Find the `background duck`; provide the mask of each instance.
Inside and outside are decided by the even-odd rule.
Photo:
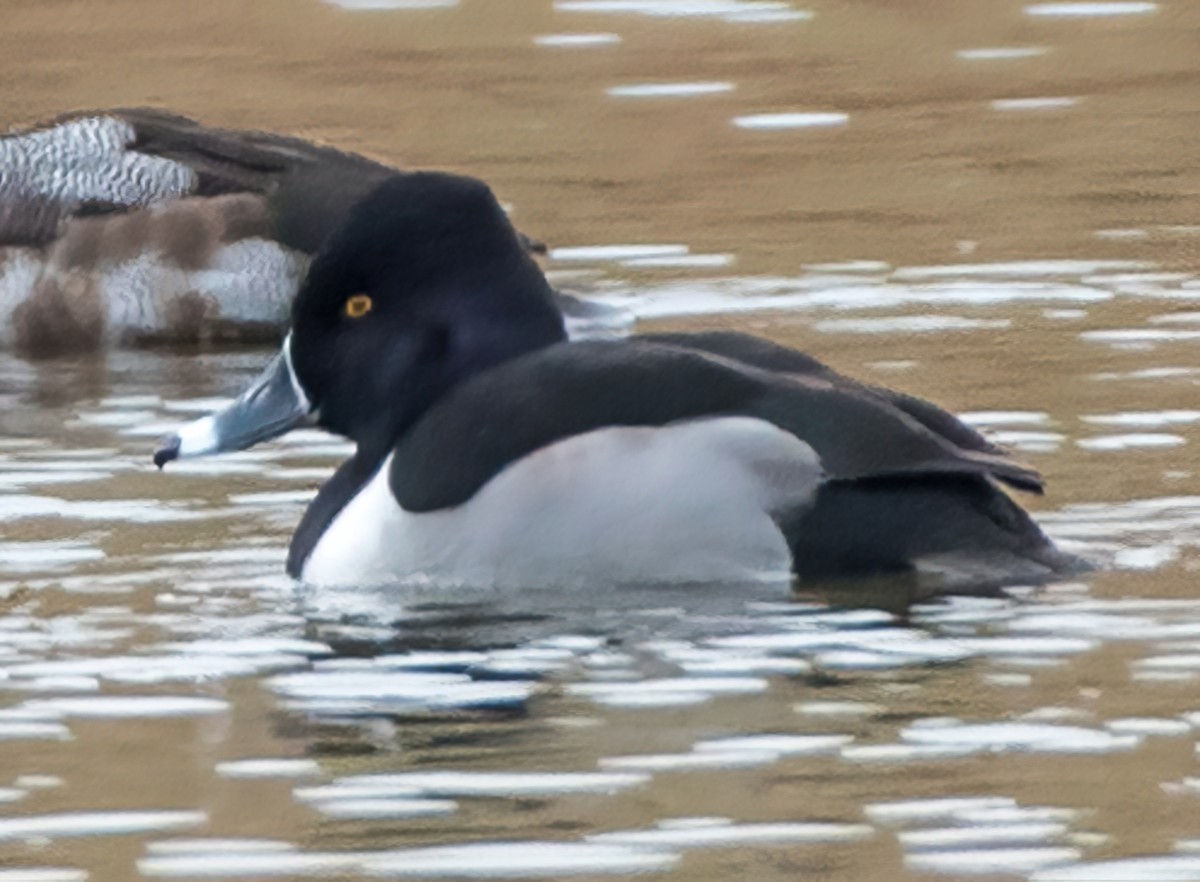
[[[310,257],[358,199],[401,170],[356,154],[273,133],[213,128],[168,111],[139,108],[76,112],[0,139],[0,347],[32,357],[78,353],[149,342],[200,342],[218,339],[278,341]],[[566,297],[563,306],[586,322],[604,309]],[[522,237],[527,249],[544,252],[541,242]]]

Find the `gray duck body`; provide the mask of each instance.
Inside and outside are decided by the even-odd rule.
[[[401,169],[352,153],[275,133],[215,128],[164,110],[133,108],[72,113],[0,139],[0,347],[31,357],[84,353],[155,342],[278,341],[288,321],[291,304],[312,255],[362,197]],[[539,251],[541,243],[525,238],[526,247]]]

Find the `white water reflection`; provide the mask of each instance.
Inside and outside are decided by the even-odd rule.
[[[738,128],[754,130],[769,130],[803,128],[820,128],[845,125],[849,122],[849,115],[841,112],[783,112],[746,115],[734,118],[733,123]]]
[[[597,834],[587,837],[590,842],[656,848],[717,848],[756,845],[786,845],[802,843],[839,842],[856,841],[870,838],[875,832],[870,826],[858,824],[818,823],[757,823],[736,824],[731,819],[717,818],[690,819],[678,818],[661,822],[656,829],[636,830]]]
[[[215,771],[220,777],[242,779],[279,778],[287,779],[312,777],[321,774],[321,767],[315,761],[306,759],[247,759],[217,763]]]
[[[1079,103],[1079,98],[1062,96],[1064,97],[1035,97],[1000,99],[992,100],[991,105],[992,109],[1000,111],[1038,111],[1057,110],[1070,108]]]
[[[537,45],[550,47],[577,48],[612,45],[620,43],[621,39],[618,34],[596,32],[598,33],[566,33],[537,35],[533,37],[533,42]]]
[[[793,7],[788,3],[771,0],[555,0],[554,8],[561,11],[580,12],[594,14],[612,13],[671,18],[718,18],[728,21],[760,21],[773,22],[806,20],[812,17],[811,12]]]
[[[688,251],[688,246],[675,244],[653,245],[629,244],[631,245],[615,245],[562,247],[551,249],[550,256],[553,260],[568,261],[596,261],[675,256],[686,255]]]
[[[955,55],[964,60],[1003,60],[1032,58],[1046,54],[1048,50],[1043,47],[990,47],[958,50]]]
[[[891,826],[901,826],[925,822],[934,822],[954,818],[965,812],[989,810],[1008,810],[1017,806],[1016,800],[1008,797],[990,796],[973,797],[945,797],[917,800],[907,800],[870,804],[865,807],[865,815],[874,822]]]
[[[215,851],[233,854],[247,854],[293,852],[297,849],[293,844],[276,840],[254,839],[177,838],[149,842],[146,847],[147,853],[154,855],[189,854],[200,854],[210,851]]]
[[[643,268],[703,268],[708,269],[729,266],[735,261],[734,256],[730,254],[683,254],[679,255],[648,256],[622,260],[621,265],[632,269]]]
[[[950,264],[937,266],[901,267],[895,271],[894,278],[900,281],[925,281],[950,277],[1001,277],[1005,278],[1036,277],[1083,277],[1103,272],[1115,272],[1153,269],[1153,265],[1143,261],[1119,260],[1081,260],[1062,259],[1058,260],[1037,260],[971,264]]]
[[[1150,328],[1140,329],[1119,329],[1086,331],[1080,335],[1081,339],[1092,341],[1117,344],[1192,341],[1200,338],[1200,331],[1187,331]]]
[[[1102,2],[1088,2],[1088,0],[1076,0],[1074,2],[1039,3],[1026,6],[1026,13],[1033,16],[1082,18],[1148,14],[1158,11],[1158,4],[1154,2],[1121,2],[1121,0],[1102,0]]]
[[[969,411],[959,414],[960,419],[972,426],[990,428],[1015,425],[1022,426],[1042,426],[1050,423],[1050,416],[1044,412],[1034,411]]]
[[[1148,427],[1158,427],[1174,425],[1186,425],[1200,422],[1200,411],[1190,410],[1166,410],[1162,411],[1132,411],[1110,414],[1086,415],[1080,417],[1086,422],[1101,425]]]
[[[285,707],[324,715],[349,716],[386,713],[399,714],[436,713],[459,709],[500,709],[521,707],[534,691],[534,684],[527,682],[479,682],[466,675],[393,671],[381,673],[335,672],[314,671],[272,678],[267,684],[285,697]]]
[[[1180,446],[1186,443],[1186,439],[1182,436],[1165,433],[1126,433],[1128,434],[1111,435],[1080,439],[1077,442],[1078,446],[1086,450],[1101,451],[1116,451],[1134,448],[1170,448]]]
[[[1132,270],[1150,265],[1127,261],[1054,261],[888,268],[886,264],[859,262],[811,266],[808,273],[793,277],[730,277],[650,282],[627,291],[605,285],[591,296],[645,319],[767,311],[797,311],[827,313],[920,307],[995,309],[1023,302],[1067,306],[1100,304],[1126,297],[1174,299],[1200,297],[1200,291],[1187,288],[1174,276],[1148,272],[1141,276]],[[554,261],[602,265],[614,261],[630,267],[696,269],[736,259],[736,255],[693,255],[686,245],[598,245],[554,249]],[[937,329],[1001,327],[1012,321],[1006,317],[934,314],[921,316],[891,316],[853,320],[870,329],[876,321],[903,333],[908,322]],[[1161,327],[1083,330],[1082,339],[1121,344],[1193,339],[1200,331]],[[1049,309],[1048,318],[1080,320],[1088,312]],[[817,319],[823,323],[848,322],[825,314]]]
[[[1112,732],[1148,736],[1172,737],[1189,735],[1192,731],[1192,727],[1186,720],[1178,720],[1155,718],[1120,718],[1105,722],[1105,728]]]
[[[5,570],[21,573],[70,568],[80,564],[103,560],[107,555],[101,550],[80,541],[60,541],[0,543],[0,559]],[[20,508],[18,504],[16,512],[19,516]]]
[[[357,11],[407,10],[421,10],[451,8],[458,5],[458,0],[326,0],[324,1],[345,9]]]
[[[738,769],[772,764],[780,759],[781,754],[775,751],[760,749],[731,749],[725,750],[694,751],[690,753],[666,754],[628,755],[601,758],[599,764],[602,769],[642,772],[683,772],[720,769]]]
[[[522,798],[614,793],[649,782],[649,775],[634,773],[577,772],[551,772],[545,773],[424,771],[381,775],[366,775],[342,778],[317,792],[312,789],[297,792],[297,798],[321,801],[354,797],[358,795],[390,796]]]
[[[1076,864],[1036,872],[1030,878],[1031,882],[1189,882],[1200,876],[1200,856],[1180,856],[1147,857]]]
[[[1083,856],[1082,843],[1099,839],[1078,829],[1078,825],[1086,820],[1088,814],[1069,807],[1020,805],[1014,798],[1003,796],[972,796],[880,803],[866,806],[866,815],[877,824],[903,828],[895,834],[903,851],[905,867],[915,872],[950,874],[954,876],[1026,874],[1039,869],[1077,861]]]
[[[990,848],[906,854],[904,860],[905,867],[915,872],[930,873],[948,873],[960,877],[971,875],[1022,875],[1047,867],[1054,867],[1077,860],[1082,856],[1079,849],[1069,847],[1057,846],[1053,847]]]
[[[962,827],[934,828],[899,832],[898,838],[902,847],[909,851],[921,851],[955,849],[968,849],[1018,845],[1026,846],[1059,841],[1069,829],[1067,824],[1055,822],[1010,823],[977,825]]]
[[[952,724],[931,726],[913,724],[901,732],[902,738],[912,743],[930,745],[962,746],[995,752],[1011,751],[1061,753],[1103,753],[1134,749],[1142,743],[1139,735],[1118,735],[1098,730],[1074,726],[1020,723],[998,723],[970,724],[956,721]]]
[[[724,93],[734,91],[735,84],[727,82],[685,82],[681,83],[657,83],[635,84],[611,87],[606,90],[607,94],[614,97],[649,98],[668,97],[688,97]]]
[[[1055,432],[1003,431],[993,431],[988,434],[993,442],[1007,448],[1017,451],[1044,453],[1055,452],[1066,440],[1066,436]]]
[[[1012,324],[1009,319],[978,319],[960,316],[926,315],[922,316],[899,316],[865,319],[829,319],[814,323],[815,330],[827,333],[882,334],[938,333],[942,332],[1006,328]]]
[[[36,741],[40,740],[59,741],[71,740],[70,730],[64,725],[59,723],[0,719],[0,742],[19,741]]]
[[[664,870],[677,864],[679,856],[670,852],[594,843],[529,842],[477,843],[457,846],[362,853],[187,854],[152,856],[139,860],[138,869],[143,875],[155,878],[181,878],[201,876],[212,878],[258,878],[282,875],[363,875],[375,878],[560,878],[572,876],[631,875]]]
[[[706,700],[722,694],[753,693],[765,691],[769,685],[766,679],[757,677],[715,677],[705,676],[693,678],[642,679],[625,682],[597,682],[572,684],[569,688],[572,694],[586,697],[599,704],[614,707],[628,707],[632,706],[651,707],[658,704],[671,705],[681,703],[688,704]]]
[[[223,713],[229,710],[229,702],[219,699],[191,696],[98,696],[86,698],[61,698],[39,699],[27,702],[23,707],[34,712],[50,712],[68,718],[93,719],[141,719],[201,716]]]
[[[175,811],[117,811],[71,812],[47,815],[32,815],[16,818],[0,818],[0,841],[41,838],[50,839],[90,836],[123,835],[191,828],[206,823],[207,815],[199,811]]]

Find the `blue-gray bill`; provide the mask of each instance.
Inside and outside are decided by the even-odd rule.
[[[160,468],[172,460],[246,449],[260,442],[272,439],[312,420],[313,408],[296,377],[291,363],[289,340],[284,343],[282,350],[243,394],[223,409],[185,425],[178,432],[163,438],[153,454],[153,463]]]

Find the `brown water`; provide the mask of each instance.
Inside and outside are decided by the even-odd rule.
[[[38,3],[10,0],[0,35],[0,118],[21,124],[71,108],[155,103],[223,124],[292,131],[397,162],[469,171],[489,179],[523,228],[561,248],[632,243],[677,245],[674,267],[558,252],[551,271],[674,327],[738,327],[799,346],[860,377],[901,387],[965,412],[1019,449],[1049,477],[1050,495],[1033,502],[1052,534],[1111,564],[1090,579],[1004,600],[966,600],[908,608],[892,584],[799,599],[700,594],[580,598],[302,595],[281,575],[283,550],[305,500],[346,449],[315,434],[158,476],[146,462],[153,436],[240,388],[266,353],[120,353],[102,362],[0,363],[0,880],[387,876],[533,878],[602,877],[638,870],[666,880],[893,880],[977,876],[1097,879],[1200,879],[1200,778],[1196,729],[1200,727],[1200,484],[1192,451],[1200,441],[1197,248],[1195,132],[1200,6],[1167,0],[1154,11],[1099,17],[1046,16],[992,0],[808,3],[812,16],[768,21],[556,10],[548,0],[468,0],[432,10],[351,11],[306,0],[189,4],[103,0]],[[762,130],[733,124],[746,115],[847,113],[844,124]],[[612,95],[607,89],[662,83],[719,83],[691,96]],[[615,33],[619,40],[579,48],[540,44],[535,35]],[[1151,863],[1055,870],[1046,867],[1137,856]],[[457,773],[426,779],[331,780],[412,772]],[[961,57],[961,50],[1030,49],[1015,57]],[[979,804],[879,805],[950,797],[980,798]],[[766,734],[784,739],[704,746],[713,739]],[[528,843],[481,856],[463,843]],[[245,759],[301,760],[280,766],[221,766]],[[550,776],[481,780],[480,771]],[[1031,107],[1008,99],[1071,99]]]

